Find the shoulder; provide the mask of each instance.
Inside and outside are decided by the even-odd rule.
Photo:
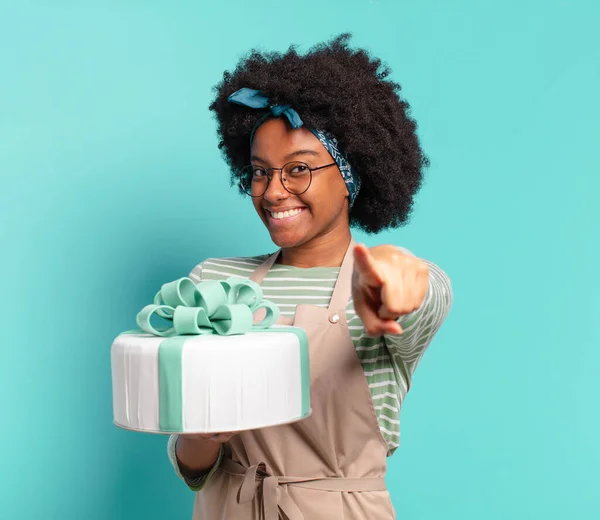
[[[209,258],[198,264],[193,268],[188,277],[197,283],[203,280],[218,280],[232,277],[249,278],[253,271],[269,257],[269,254],[250,257],[237,257],[215,258]]]

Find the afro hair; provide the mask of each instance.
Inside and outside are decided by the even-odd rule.
[[[251,51],[241,59],[233,72],[224,71],[223,78],[214,88],[216,97],[209,107],[215,113],[218,124],[219,147],[231,171],[231,185],[238,182],[239,171],[250,162],[250,134],[258,121],[266,112],[228,102],[228,96],[244,87],[260,90],[269,98],[272,104],[288,104],[299,113],[305,124],[313,128],[326,130],[335,136],[341,149],[360,176],[361,188],[350,213],[350,225],[369,233],[375,233],[387,228],[397,228],[407,223],[412,210],[414,197],[421,186],[424,170],[429,163],[420,146],[416,123],[410,116],[408,103],[400,97],[401,86],[389,79],[391,70],[363,49],[351,49],[349,45],[350,34],[343,34],[328,42],[317,45],[304,54],[299,54],[293,45],[284,53]]]

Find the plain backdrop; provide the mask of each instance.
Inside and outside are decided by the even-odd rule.
[[[133,326],[136,313],[150,301],[161,284],[184,275],[206,257],[262,254],[275,248],[247,200],[229,186],[228,173],[217,148],[216,125],[208,110],[214,84],[252,47],[283,51],[293,42],[302,49],[346,31],[354,32],[354,41],[388,62],[410,105],[431,165],[409,226],[375,236],[355,235],[369,245],[393,242],[439,264],[452,278],[455,302],[452,312],[423,359],[402,412],[402,445],[389,463],[388,483],[399,520],[600,519],[598,368],[600,364],[598,277],[599,233],[600,7],[595,1],[353,0],[286,2],[273,0],[187,1],[50,1],[0,1],[0,292],[2,323],[0,373],[0,518],[8,520],[129,520],[190,519],[193,495],[175,476],[166,456],[166,438],[120,430],[113,426],[109,351],[114,336]]]

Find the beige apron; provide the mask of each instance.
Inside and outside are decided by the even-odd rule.
[[[395,516],[384,481],[387,446],[379,428],[369,388],[346,323],[345,310],[350,297],[353,266],[353,240],[343,261],[328,309],[310,305],[297,305],[294,319],[279,318],[282,324],[292,324],[306,330],[309,340],[311,376],[311,396],[312,416],[292,424],[245,432],[233,438],[226,446],[226,456],[222,465],[211,478],[204,489],[196,494],[193,520],[393,520]],[[278,256],[279,252],[273,255],[252,274],[251,279],[260,284]]]

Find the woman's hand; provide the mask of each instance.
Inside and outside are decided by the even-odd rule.
[[[386,334],[399,334],[403,332],[396,320],[401,316],[411,313],[420,307],[427,293],[429,278],[428,267],[423,261],[390,245],[384,245],[368,248],[363,245],[357,245],[354,250],[354,270],[352,280],[352,293],[355,311],[361,319],[367,333],[371,336]]]
[[[182,474],[190,478],[195,478],[207,473],[217,460],[222,444],[230,440],[237,433],[227,432],[228,433],[208,434],[179,434],[177,440],[175,449],[177,461]]]

